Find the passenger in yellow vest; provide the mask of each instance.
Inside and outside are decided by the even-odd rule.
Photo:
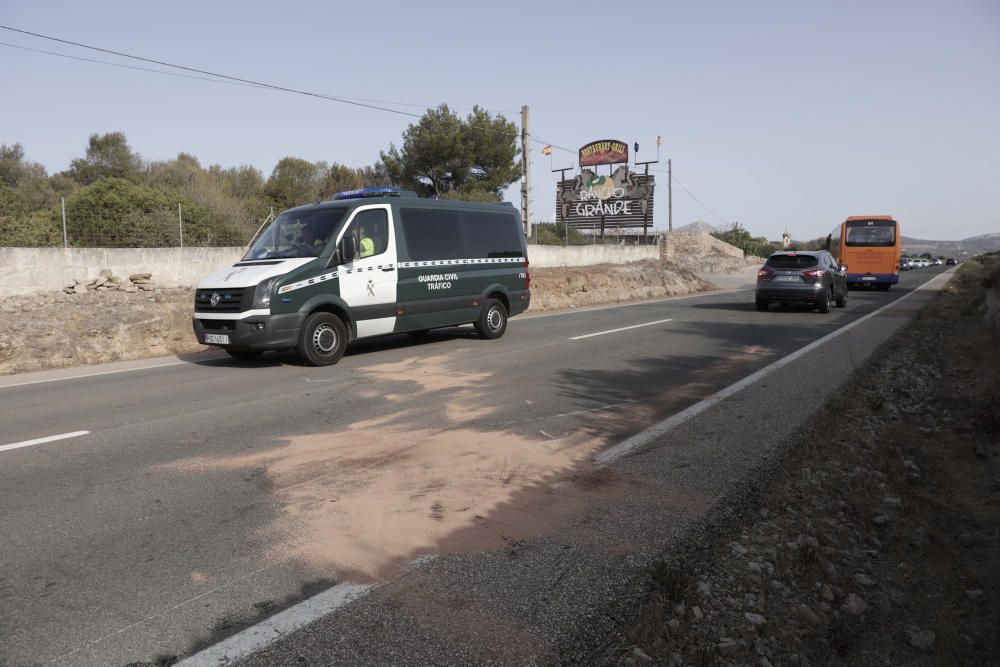
[[[375,248],[373,240],[368,235],[364,227],[362,225],[359,229],[359,234],[360,242],[359,240],[360,257],[362,258],[374,255],[375,253]]]

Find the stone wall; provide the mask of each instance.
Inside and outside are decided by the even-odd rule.
[[[566,246],[528,245],[528,255],[531,267],[565,267],[588,266],[600,264],[624,264],[660,258],[660,251],[657,246],[617,245],[588,245]]]
[[[120,248],[0,248],[0,297],[41,292],[55,292],[76,281],[84,283],[97,279],[103,270],[109,270],[116,276],[127,276],[139,273],[149,273],[156,285],[163,287],[193,286],[203,277],[238,261],[243,252],[242,248],[199,248],[144,248],[140,249]]]

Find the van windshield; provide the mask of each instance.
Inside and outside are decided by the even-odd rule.
[[[301,257],[319,257],[336,235],[347,209],[332,208],[284,211],[268,225],[244,255],[243,260],[271,259]]]

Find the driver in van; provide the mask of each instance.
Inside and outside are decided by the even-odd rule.
[[[374,250],[375,248],[373,240],[371,239],[365,226],[361,225],[359,228],[359,256],[362,258],[374,255]]]
[[[303,254],[310,256],[319,256],[326,242],[320,224],[315,220],[305,222],[301,229],[301,234],[298,240],[297,246]]]

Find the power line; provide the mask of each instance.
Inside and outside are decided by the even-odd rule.
[[[351,100],[339,97],[306,91],[288,87],[213,72],[205,70],[134,55],[113,50],[15,28],[8,26],[0,25],[2,29],[86,49],[182,70],[265,88],[273,89],[296,94],[323,99],[415,118],[421,118],[418,114]]]
[[[360,98],[350,98],[313,92],[239,77],[135,55],[114,50],[7,26],[0,25],[1,29],[72,46],[191,72],[216,78],[206,80],[223,80],[253,87],[265,88],[322,99],[420,119],[422,115],[391,108],[372,103],[392,104],[432,108],[413,103],[390,102]],[[544,142],[540,139],[531,138],[530,141],[543,145],[551,145],[555,148],[572,153],[572,150]],[[88,59],[42,51],[46,53],[82,60]],[[157,70],[147,70],[156,73],[171,74]],[[90,60],[103,64],[115,64],[102,61]],[[492,128],[481,128],[487,130],[501,132]]]
[[[133,70],[160,74],[168,76],[179,77],[216,83],[222,84],[256,88],[260,86],[193,75],[136,66],[88,58],[28,47],[4,42],[0,42],[0,46],[2,46],[60,57],[80,61],[106,65]]]
[[[158,69],[141,67],[97,59],[87,58],[79,56],[29,47],[0,41],[0,45],[21,50],[64,58],[78,61],[170,76],[186,78],[214,83],[254,88],[262,88],[260,85],[237,82],[174,72]],[[424,108],[431,108],[435,105],[349,96],[336,96],[345,100],[371,103]],[[471,111],[471,109],[462,107],[448,107],[460,111]],[[501,110],[502,113],[513,113],[508,111]]]
[[[209,78],[180,74],[86,58],[3,43],[6,46],[77,60],[167,75],[182,76],[194,79],[269,89],[322,99],[419,119],[422,115],[378,105],[382,104],[393,104],[401,106],[416,106],[427,108],[431,107],[418,104],[354,98],[319,93],[228,75],[131,54],[3,25],[0,25],[1,29],[76,47],[204,75]],[[577,151],[539,138],[529,137],[529,141],[544,146],[548,146],[566,153],[576,155]],[[695,197],[681,184],[685,191],[715,217],[722,220]],[[480,128],[491,131],[504,132],[491,128]]]
[[[718,215],[698,198],[694,194],[688,187],[676,179],[675,175],[671,174],[670,177],[673,183],[677,184],[681,189],[713,217],[723,224],[730,224],[729,222]],[[658,173],[669,173],[664,170],[656,169],[652,169],[650,170]]]

